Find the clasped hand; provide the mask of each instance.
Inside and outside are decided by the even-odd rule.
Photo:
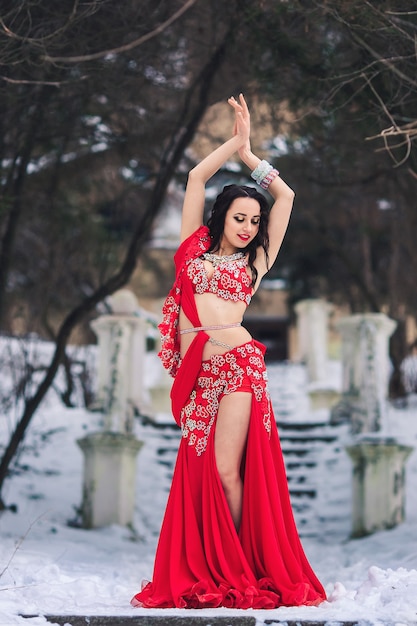
[[[250,113],[243,94],[239,94],[239,102],[233,96],[228,99],[229,104],[234,109],[235,115],[235,120],[233,132],[234,136],[240,137],[242,141],[242,145],[239,151],[239,155],[242,150],[250,150]]]

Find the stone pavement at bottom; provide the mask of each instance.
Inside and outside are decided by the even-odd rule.
[[[188,616],[146,616],[142,615],[138,616],[70,616],[46,615],[45,617],[49,623],[61,626],[255,626],[261,622],[266,625],[282,624],[284,626],[331,626],[358,626],[358,622],[354,621],[344,621],[332,620],[331,622],[323,621],[288,620],[279,620],[271,618],[267,618],[262,620],[257,620],[255,616],[196,616],[192,615]],[[38,617],[34,615],[25,615],[24,617],[30,618]],[[366,620],[361,620],[361,626],[366,625]],[[394,626],[387,623],[384,626]]]

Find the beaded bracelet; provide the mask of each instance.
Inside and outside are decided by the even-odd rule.
[[[268,189],[268,188],[271,183],[280,173],[269,163],[265,160],[262,160],[251,174],[251,176],[256,182],[259,185],[264,189]]]
[[[273,168],[273,166],[269,164],[266,160],[262,160],[251,174],[251,176],[256,182],[256,183],[260,185],[262,180],[266,177],[266,176]]]
[[[261,187],[266,190],[272,182],[279,174],[278,169],[277,171],[274,167],[263,179],[260,183]]]

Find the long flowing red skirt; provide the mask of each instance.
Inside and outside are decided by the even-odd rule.
[[[326,598],[324,589],[311,568],[300,542],[291,507],[283,458],[267,387],[263,350],[257,342],[251,342],[202,363],[196,385],[181,413],[182,437],[156,554],[153,577],[131,601],[133,606],[194,608],[215,607],[270,609],[283,605],[290,606],[319,603]],[[242,518],[239,534],[235,529],[216,466],[214,439],[217,410],[223,394],[249,390],[252,394],[252,409],[242,473],[244,487]]]

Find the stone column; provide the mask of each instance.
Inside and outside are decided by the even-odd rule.
[[[77,442],[84,455],[84,475],[82,513],[84,528],[94,528],[112,524],[128,525],[133,523],[135,491],[136,458],[142,444],[133,433],[134,409],[143,410],[144,404],[144,364],[146,348],[147,321],[143,316],[133,293],[125,289],[115,293],[107,302],[112,313],[100,316],[91,325],[98,337],[98,385],[96,407],[102,411],[104,419],[103,432],[92,433]]]
[[[113,524],[128,525],[133,524],[135,496],[136,457],[143,444],[132,435],[112,432],[99,432],[90,434],[77,442],[84,455],[84,476],[82,509],[83,527],[90,529]]]
[[[338,390],[331,388],[327,379],[328,351],[328,317],[334,306],[321,299],[308,299],[299,302],[295,307],[297,315],[298,353],[299,359],[306,362],[308,378],[308,392],[311,410],[327,409],[335,405],[340,396]]]
[[[133,413],[135,409],[139,412],[145,412],[149,409],[144,384],[144,375],[147,329],[148,321],[143,317],[138,315],[140,308],[134,294],[127,290],[121,290],[108,299],[114,313],[101,316],[91,322],[91,326],[98,337],[98,369],[97,400],[95,404],[101,409],[105,415],[104,429],[110,431],[131,432]]]
[[[370,314],[358,314],[343,318],[339,322],[337,326],[342,338],[342,398],[339,404],[332,410],[331,419],[332,423],[337,423],[343,421],[350,421],[352,433],[364,433],[380,431],[384,424],[386,416],[390,364],[388,346],[388,341],[396,326],[396,322],[380,312]]]
[[[367,535],[379,530],[391,528],[404,521],[405,515],[405,462],[414,448],[399,444],[395,439],[379,437],[374,439],[360,438],[356,444],[346,447],[347,451],[353,462],[353,499],[352,522],[352,536],[359,537]]]
[[[124,315],[105,315],[94,320],[91,325],[98,338],[98,377],[97,404],[103,411],[105,415],[105,430],[111,430],[127,432],[131,430],[133,412],[135,408],[140,412],[146,405],[144,390],[144,362],[146,347],[146,322],[140,318]]]
[[[297,303],[295,310],[297,314],[297,325],[299,345],[298,351],[300,360],[305,360],[307,367],[309,382],[325,382],[327,373],[327,353],[328,347],[327,343],[328,323],[329,314],[333,307],[323,299],[307,299]]]

